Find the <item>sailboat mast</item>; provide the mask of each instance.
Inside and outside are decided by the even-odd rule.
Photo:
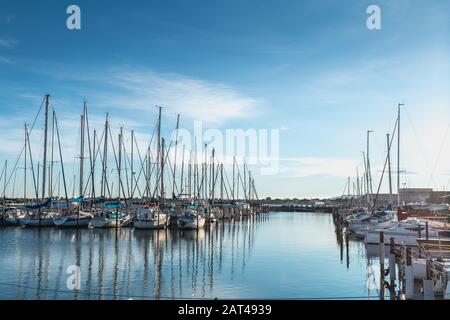
[[[161,162],[160,167],[161,165],[160,178],[160,197],[163,201],[164,197],[164,162],[165,144],[165,139],[163,138],[161,138],[161,153],[160,158],[161,156]]]
[[[398,106],[398,117],[397,121],[398,129],[397,138],[398,136],[397,149],[397,206],[400,207],[400,122],[401,118],[400,107],[405,105],[401,103],[399,103]]]
[[[95,171],[96,151],[96,138],[97,134],[95,128],[93,131],[93,148],[91,156],[91,162],[92,160],[91,169],[91,180],[92,186],[91,193],[92,191],[91,198],[92,196],[91,206],[91,210],[92,208],[94,203],[95,195]]]
[[[188,173],[188,189],[189,199],[191,198],[192,184],[192,150],[189,150],[190,155],[189,156]]]
[[[106,185],[107,183],[106,178],[107,164],[107,160],[108,146],[107,148],[108,140],[108,118],[109,116],[107,112],[106,116],[104,132],[103,161],[102,175],[101,186],[101,195],[103,198],[106,194]]]
[[[370,159],[370,133],[374,132],[369,130],[367,132],[367,151],[366,155],[367,159],[367,179],[368,187],[369,199],[369,203],[373,202],[371,198],[373,193],[372,180],[371,174]]]
[[[27,198],[27,125],[25,122],[24,127],[24,202]]]
[[[386,135],[387,139],[387,150],[388,166],[388,170],[389,188],[389,204],[391,207],[392,203],[392,183],[391,168],[390,149],[390,135],[389,133]]]
[[[132,201],[134,194],[134,185],[133,187],[134,181],[134,130],[131,130],[131,160],[130,167],[131,175],[130,173],[131,178],[130,187],[130,196],[129,194],[131,201]]]
[[[118,160],[118,194],[119,204],[121,200],[121,180],[122,162],[122,141],[123,129],[121,126],[119,136],[119,141]]]
[[[235,158],[235,156],[233,156],[233,179],[232,194],[232,199],[235,200],[235,161],[236,163]]]
[[[158,121],[157,132],[157,160],[156,158],[157,166],[157,172],[156,177],[160,179],[161,182],[161,175],[162,177],[161,170],[161,163],[162,165],[161,156],[161,113],[162,107],[159,107]],[[160,195],[162,198],[162,190],[159,190],[160,191]],[[158,182],[159,181],[157,181],[156,185],[158,190]]]
[[[203,182],[204,198],[206,201],[208,194],[208,175],[207,164],[208,160],[207,153],[207,144],[205,144],[204,155],[205,155],[204,159],[203,174]]]
[[[184,176],[184,171],[185,153],[185,145],[183,145],[182,159],[181,172],[180,185],[180,189],[179,193],[181,197],[182,196],[184,191],[184,180],[183,182]]]
[[[172,197],[175,198],[175,191],[176,183],[175,179],[176,171],[177,153],[178,140],[179,124],[180,115],[178,113],[177,118],[176,127],[176,131],[175,136],[176,134],[175,141],[175,149],[174,160],[172,178]]]
[[[367,161],[366,156],[364,152],[362,152],[363,158],[364,167],[363,184],[366,197],[366,202],[369,207],[370,202],[369,195],[368,179],[367,170]]]
[[[220,171],[221,176],[221,180],[220,195],[221,200],[223,201],[223,194],[224,188],[223,171],[224,167],[223,166],[223,162],[222,164],[221,162],[220,167],[221,173]]]
[[[53,109],[52,118],[52,129],[51,148],[51,161],[50,165],[49,184],[49,195],[52,199],[53,195],[53,178],[54,158],[54,148],[55,128],[55,120],[56,114],[55,116],[55,112]]]
[[[214,201],[215,195],[215,150],[213,147],[212,152],[212,156],[211,173],[211,195],[212,201]]]
[[[42,199],[46,198],[45,197],[46,183],[46,179],[47,159],[47,155],[48,125],[48,119],[49,99],[50,94],[46,94],[45,99],[45,105],[44,126],[44,144],[43,163],[42,184]]]
[[[246,166],[246,162],[244,157],[243,162],[243,181],[244,181],[243,185],[244,199],[247,200],[247,179]]]
[[[84,139],[85,129],[85,123],[86,105],[86,101],[84,101],[83,112],[81,116],[80,130],[80,140],[81,138],[80,147],[80,166],[79,171],[80,169],[79,176],[79,196],[81,197],[83,196],[84,174],[84,143],[85,137]]]

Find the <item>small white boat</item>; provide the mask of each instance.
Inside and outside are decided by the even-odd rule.
[[[201,215],[201,214],[197,212],[197,207],[192,205],[190,205],[185,211],[183,215],[178,219],[177,223],[179,228],[182,229],[201,229],[205,226],[206,220],[206,218]]]
[[[26,227],[47,227],[54,226],[54,222],[53,219],[56,214],[57,216],[57,213],[51,212],[46,212],[48,213],[43,213],[40,215],[38,214],[28,215],[22,219],[22,224]]]
[[[380,232],[382,231],[384,234],[384,244],[390,244],[390,238],[394,238],[395,243],[398,244],[404,243],[405,245],[412,246],[417,246],[417,239],[421,236],[425,236],[425,224],[417,219],[408,219],[400,222],[394,223],[386,223],[384,226],[371,228],[367,228],[366,233],[365,242],[369,244],[380,244]],[[430,228],[428,232],[429,237],[434,238],[438,238],[440,233],[436,230]]]
[[[22,213],[22,211],[16,208],[7,208],[4,215],[3,220],[3,225],[10,226],[18,226],[22,224],[22,220],[26,215]]]
[[[164,229],[168,226],[170,218],[168,214],[162,213],[158,207],[138,207],[137,217],[133,220],[133,226],[137,229]]]
[[[386,211],[380,211],[373,214],[373,216],[370,216],[367,211],[359,213],[360,214],[353,215],[346,217],[347,227],[349,231],[359,236],[365,236],[365,230],[369,227],[377,227],[381,224],[392,220],[394,216],[394,212],[385,210]],[[388,224],[391,226],[391,223]]]
[[[66,215],[61,215],[53,217],[53,221],[56,227],[88,227],[92,219],[92,214],[85,212],[80,212],[78,215],[78,213]]]
[[[131,225],[132,221],[132,220],[131,216],[125,213],[120,212],[118,213],[107,212],[104,216],[100,216],[94,217],[92,218],[91,223],[92,227],[97,228],[107,228],[126,227]]]

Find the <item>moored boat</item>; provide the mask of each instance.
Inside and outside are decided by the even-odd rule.
[[[85,212],[81,212],[79,213],[75,213],[63,215],[60,215],[53,217],[53,221],[55,226],[58,227],[88,227],[92,219],[92,214]]]
[[[201,229],[205,226],[206,220],[206,218],[201,215],[198,211],[198,207],[194,205],[189,205],[186,209],[184,213],[178,220],[178,227],[181,229]]]
[[[132,221],[131,216],[123,212],[107,212],[100,215],[92,218],[91,223],[92,227],[97,228],[107,228],[126,227],[131,225]]]
[[[168,214],[161,212],[158,206],[149,207],[151,206],[144,206],[138,208],[137,217],[133,220],[133,225],[135,229],[164,229],[168,226],[170,218]]]

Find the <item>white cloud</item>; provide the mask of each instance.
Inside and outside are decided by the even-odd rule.
[[[352,159],[325,157],[302,157],[298,158],[289,158],[281,159],[280,170],[281,175],[286,177],[299,178],[311,176],[349,177],[354,176],[358,165],[359,161]]]
[[[120,108],[130,108],[140,111],[149,112],[155,104],[165,106],[173,113],[179,113],[184,117],[216,124],[233,119],[247,117],[254,113],[258,103],[257,99],[244,95],[235,88],[223,84],[194,79],[176,74],[162,74],[149,71],[147,72],[125,72],[113,73],[109,78],[111,83],[124,91],[125,95],[121,92],[104,97],[102,104]]]

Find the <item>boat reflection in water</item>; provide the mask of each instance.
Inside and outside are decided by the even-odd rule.
[[[8,266],[2,263],[0,274],[2,279],[17,279],[16,283],[3,287],[0,296],[5,299],[160,299],[187,298],[214,298],[217,294],[214,279],[228,277],[244,264],[249,255],[257,227],[262,219],[254,218],[238,223],[228,223],[199,230],[163,230],[109,229],[95,228],[75,230],[69,229],[2,229],[2,235],[12,232],[12,237],[20,240],[15,245],[13,266]],[[71,290],[67,285],[67,280],[71,275],[69,271],[71,266],[80,266],[80,290]]]
[[[2,255],[0,262],[0,299],[176,299],[293,299],[378,299],[382,293],[387,299],[397,293],[380,290],[384,284],[381,280],[377,248],[352,238],[346,233],[335,227],[331,214],[292,212],[278,212],[227,220],[219,219],[217,223],[206,225],[204,229],[184,230],[177,229],[139,230],[131,228],[98,228],[80,229],[50,228],[0,228],[0,248]],[[80,272],[79,283],[72,278],[78,265]]]

